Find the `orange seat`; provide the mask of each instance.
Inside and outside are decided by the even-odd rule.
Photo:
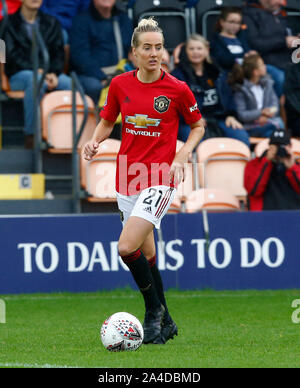
[[[99,162],[102,161],[115,161],[120,148],[121,142],[120,140],[108,138],[99,145],[98,151],[94,158]],[[86,178],[89,173],[89,165],[91,162],[84,159],[83,155],[84,145],[81,149],[80,168],[80,182],[82,188],[86,189]]]
[[[187,213],[192,213],[200,211],[204,209],[214,211],[236,211],[240,210],[240,205],[239,201],[236,196],[229,192],[225,190],[217,189],[203,188],[191,192],[187,199],[185,204]]]
[[[198,163],[197,168],[200,187],[205,188],[223,189],[228,191],[244,200],[246,196],[246,191],[243,184],[244,176],[244,169],[247,162],[250,158],[250,148],[242,142],[236,139],[219,137],[217,138],[210,138],[200,143],[196,150]]]
[[[41,102],[42,137],[48,143],[48,151],[54,153],[71,153],[72,151],[73,138],[72,129],[72,91],[54,91],[45,95]],[[85,127],[79,142],[78,148],[90,140],[94,132],[96,125],[96,120],[94,103],[90,97],[86,96],[88,107],[88,116]],[[84,114],[83,112],[84,104],[78,92],[76,95],[76,111],[77,109],[76,119],[77,131],[79,130]]]
[[[86,199],[91,202],[107,202],[116,201],[115,179],[116,173],[116,161],[104,161],[100,159],[94,159],[90,161],[88,167],[88,171],[86,185],[86,191],[91,196]]]
[[[268,149],[269,145],[269,138],[266,138],[257,144],[254,149],[254,153],[256,157],[261,157],[264,152]],[[297,160],[300,159],[300,140],[293,138],[291,138],[291,142],[292,150]]]
[[[257,144],[266,138],[260,137],[250,137],[250,144],[255,146]]]
[[[111,139],[109,138],[101,143],[95,156],[91,161],[88,161],[83,158],[83,146],[81,153],[80,174],[81,186],[89,193],[88,201],[93,202],[114,201],[116,200],[115,189],[116,161],[117,155],[120,149],[121,141],[116,139]]]

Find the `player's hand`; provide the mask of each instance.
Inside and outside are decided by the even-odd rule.
[[[95,156],[98,151],[98,146],[99,148],[100,143],[93,141],[91,141],[87,143],[84,148],[83,155],[85,160],[90,160]]]
[[[170,183],[174,183],[175,186],[181,183],[181,181],[184,181],[186,176],[186,164],[188,160],[189,155],[181,151],[179,151],[176,155],[172,164],[171,167],[169,175],[170,175]]]
[[[177,162],[173,162],[171,166],[170,173],[170,183],[173,183],[176,187],[182,181],[184,181],[185,177],[185,172],[184,163],[182,166],[182,164]]]

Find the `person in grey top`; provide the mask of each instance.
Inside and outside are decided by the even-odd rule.
[[[280,116],[279,101],[273,87],[274,82],[267,73],[265,63],[259,54],[253,54],[244,59],[243,65],[235,65],[232,72],[229,77],[229,82],[233,89],[238,119],[240,120],[250,136],[265,137],[269,137],[275,129],[284,129],[284,123]]]

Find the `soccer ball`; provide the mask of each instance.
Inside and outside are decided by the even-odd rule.
[[[107,350],[112,351],[128,351],[137,350],[143,342],[144,335],[143,328],[139,320],[134,316],[126,312],[119,312],[112,315],[103,322],[100,333],[102,343]]]

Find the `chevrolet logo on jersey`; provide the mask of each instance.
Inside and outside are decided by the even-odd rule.
[[[133,116],[126,116],[125,121],[125,122],[129,124],[133,124],[135,128],[143,128],[147,129],[149,127],[147,126],[152,126],[156,127],[160,124],[161,120],[162,119],[158,119],[148,118],[148,115],[136,114]]]

